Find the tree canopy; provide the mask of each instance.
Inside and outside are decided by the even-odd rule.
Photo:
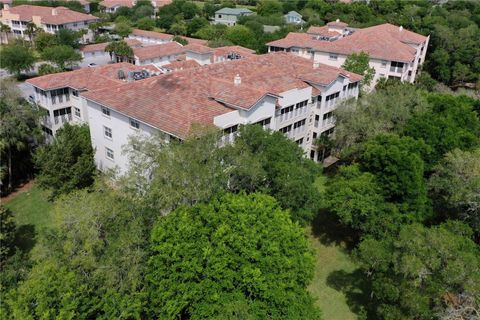
[[[53,63],[61,70],[65,70],[67,66],[71,66],[76,63],[81,61],[82,57],[80,53],[76,51],[71,47],[66,45],[57,45],[57,46],[46,48],[42,53],[42,58]]]
[[[353,72],[363,76],[362,82],[361,80],[362,87],[366,87],[370,86],[372,80],[375,74],[375,69],[369,65],[370,58],[368,54],[364,52],[354,53],[348,56],[342,66],[345,70]]]
[[[288,212],[281,210],[273,198],[261,194],[243,195],[224,195],[206,204],[180,208],[158,222],[152,233],[152,246],[153,254],[149,261],[149,271],[147,277],[150,284],[150,310],[155,317],[166,319],[175,319],[181,315],[194,319],[218,318],[237,319],[319,319],[319,312],[313,307],[312,299],[305,289],[313,276],[313,259],[302,229],[290,220]]]
[[[88,187],[92,184],[96,169],[93,159],[93,150],[91,143],[89,129],[87,125],[71,125],[66,123],[57,133],[53,143],[39,148],[35,156],[35,163],[39,171],[37,178],[38,184],[44,188],[52,191],[52,196],[55,197],[63,193],[67,193],[77,189]]]
[[[5,69],[12,73],[19,77],[22,71],[30,70],[34,66],[35,58],[31,50],[25,46],[18,44],[11,44],[5,46],[1,48],[1,52],[0,67]]]

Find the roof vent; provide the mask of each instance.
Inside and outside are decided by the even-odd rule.
[[[403,31],[403,26],[400,26],[399,29],[400,32]]]
[[[241,83],[241,78],[239,74],[236,74],[235,78],[234,76],[234,84],[236,85],[240,85]]]
[[[125,75],[124,71],[120,69],[119,71],[118,69],[118,78],[123,80],[124,78],[125,80]]]
[[[57,9],[56,8],[52,8],[52,15],[55,16],[58,14]]]

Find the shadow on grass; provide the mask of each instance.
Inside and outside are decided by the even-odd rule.
[[[36,242],[36,233],[35,226],[30,224],[26,225],[22,225],[17,228],[15,235],[15,246],[19,248],[22,252],[27,253],[35,246]]]
[[[340,246],[344,246],[348,251],[352,250],[358,241],[355,231],[348,227],[340,223],[337,216],[327,210],[321,210],[317,216],[312,223],[312,230],[314,237],[318,239],[322,244],[327,245],[335,244]]]
[[[375,319],[374,315],[369,313],[366,307],[370,303],[371,283],[364,273],[361,269],[357,269],[351,272],[347,272],[343,270],[337,270],[332,272],[327,278],[327,285],[332,288],[345,294],[350,310],[358,315],[363,315],[359,318]]]

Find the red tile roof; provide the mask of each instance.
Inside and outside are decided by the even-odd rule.
[[[181,138],[185,137],[194,123],[211,124],[216,116],[238,109],[250,109],[261,99],[267,95],[276,96],[288,90],[306,88],[310,86],[304,79],[319,81],[314,75],[323,74],[322,82],[329,83],[335,80],[338,76],[349,73],[340,69],[322,65],[315,69],[310,60],[285,53],[273,53],[265,55],[254,55],[244,59],[215,64],[171,73],[148,79],[138,81],[114,88],[107,88],[88,92],[81,94],[86,98],[146,123],[161,130]],[[241,83],[236,85],[233,80],[237,73],[241,79]],[[350,78],[354,81],[362,77],[350,73]]]
[[[348,24],[337,19],[336,21],[329,22],[328,21],[327,26],[336,27],[344,28],[348,26]]]
[[[8,9],[10,13],[19,15],[19,20],[24,21],[32,21],[32,16],[41,16],[41,23],[58,25],[62,24],[86,21],[98,20],[98,17],[88,14],[77,12],[64,7],[54,7],[56,8],[49,7],[29,5],[19,5]]]
[[[247,57],[255,54],[255,50],[253,50],[240,46],[235,45],[233,46],[229,46],[219,47],[214,49],[214,55],[217,56],[223,56],[227,55],[231,53],[235,53],[240,55],[243,57]]]
[[[197,53],[204,54],[211,53],[215,50],[211,48],[203,45],[197,44],[190,44],[190,43],[186,45],[185,44],[184,49],[187,51],[191,51]]]
[[[312,26],[307,30],[307,34],[312,34],[331,37],[339,36],[340,34],[339,32],[335,31],[329,31],[329,30],[328,26],[324,26],[320,27],[316,26]]]
[[[161,66],[161,69],[165,69],[171,71],[173,71],[182,70],[195,68],[200,66],[200,65],[197,61],[193,60],[175,60],[177,61],[172,61],[171,63]]]
[[[169,42],[169,43],[153,45],[144,47],[136,48],[133,49],[134,55],[136,57],[141,61],[149,59],[159,58],[162,57],[181,54],[185,52],[185,50],[183,46],[175,42]]]
[[[132,0],[104,0],[99,3],[102,7],[111,8],[118,6],[122,6],[132,8],[134,5],[134,1]]]
[[[390,24],[383,24],[377,26],[356,30],[353,34],[334,41],[327,41],[317,40],[311,35],[304,33],[289,33],[285,38],[268,43],[269,46],[288,48],[295,47],[310,48],[316,51],[323,52],[329,52],[347,55],[364,51],[374,58],[386,60],[408,62],[412,61],[415,57],[416,50],[406,43],[414,43],[418,44],[425,41],[426,37],[398,27]]]
[[[110,43],[108,42],[103,42],[105,43],[101,43],[86,45],[81,48],[82,53],[83,52],[88,52],[105,51],[106,46]],[[138,40],[129,38],[122,39],[127,43],[128,46],[133,47],[140,47],[142,44],[142,42]]]
[[[170,0],[152,0],[151,2],[154,7],[156,8],[171,4],[174,1]]]
[[[145,69],[149,70],[151,72],[159,72],[158,68],[152,68],[149,66],[138,66],[128,63],[116,63],[90,68],[84,68],[77,70],[46,75],[28,79],[26,82],[43,90],[51,90],[59,88],[68,87],[78,90],[93,90],[115,86],[119,84],[124,84],[123,80],[118,79],[118,71],[123,70],[126,76],[129,71],[139,71]]]
[[[147,37],[155,39],[167,40],[171,40],[174,36],[169,34],[151,31],[144,30],[138,29],[133,29],[131,34],[136,36],[143,37]]]

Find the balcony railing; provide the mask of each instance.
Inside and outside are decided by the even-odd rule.
[[[72,121],[72,115],[71,113],[69,114],[62,115],[55,117],[54,118],[54,122],[56,125],[60,124],[64,124],[64,123]]]

